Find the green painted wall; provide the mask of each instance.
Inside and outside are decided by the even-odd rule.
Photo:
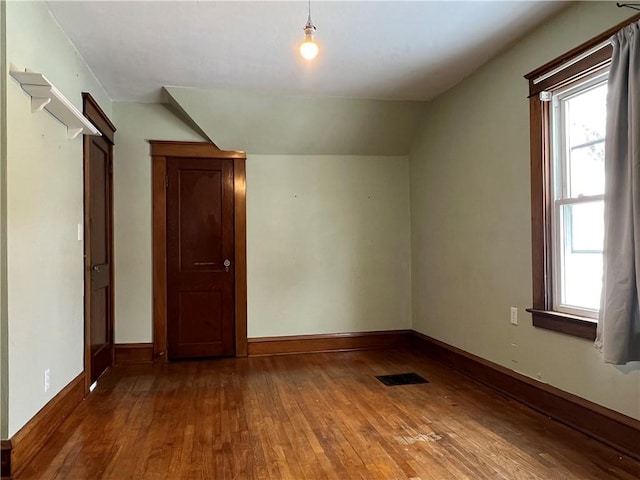
[[[410,319],[410,266],[408,160],[407,156],[287,155],[266,155],[248,152],[247,165],[248,333],[250,337],[395,329],[409,328]],[[152,338],[151,219],[151,165],[148,140],[202,140],[199,134],[161,105],[114,103],[115,122],[119,127],[115,158],[116,342],[149,342]],[[252,143],[252,133],[247,132],[247,142]]]
[[[410,328],[410,274],[409,171],[407,157],[324,155],[265,155],[249,154],[247,161],[247,207],[248,335],[254,337],[406,329]]]
[[[525,311],[532,303],[531,270],[530,182],[528,84],[523,75],[620,22],[632,12],[606,2],[580,2],[561,13],[525,37],[451,90],[434,100],[410,156],[412,248],[412,279],[413,329],[489,360],[635,418],[640,418],[640,365],[636,363],[623,367],[606,366],[591,342],[532,327],[530,317]],[[519,326],[510,326],[509,313],[511,305],[519,308]]]
[[[0,7],[0,439],[8,439],[8,329],[7,296],[6,219],[6,134],[7,127],[6,104],[6,5],[5,0],[0,0]]]
[[[78,225],[83,223],[83,190],[82,137],[68,141],[65,126],[45,111],[31,113],[30,98],[13,78],[5,76],[7,100],[6,175],[7,294],[8,334],[10,339],[8,354],[8,435],[12,436],[43,406],[83,370],[84,350],[83,293],[83,242],[77,239]],[[6,62],[13,69],[27,69],[43,73],[78,109],[82,109],[81,91],[90,91],[108,115],[112,111],[108,96],[42,2],[7,2],[6,7]],[[44,393],[44,372],[48,368],[51,373],[51,389]]]
[[[114,239],[115,261],[115,342],[120,343],[152,342],[152,253],[151,216],[152,210],[150,145],[147,140],[205,141],[202,137],[161,104],[123,103],[115,102],[113,106],[115,123],[118,129],[114,153]]]

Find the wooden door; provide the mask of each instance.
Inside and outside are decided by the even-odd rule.
[[[85,216],[85,354],[86,388],[93,383],[112,365],[113,351],[112,230],[112,163],[113,141],[115,129],[104,113],[89,94],[83,94],[85,115],[102,131],[102,136],[84,136]]]
[[[235,355],[234,336],[234,194],[233,159],[214,159],[167,157],[167,164],[167,317],[168,355],[170,359],[230,355]]]
[[[110,275],[111,265],[110,232],[111,204],[110,192],[111,178],[111,168],[110,147],[104,138],[94,136],[91,140],[90,151],[90,221],[89,225],[90,235],[90,298],[91,304],[90,315],[91,384],[111,365],[113,341],[112,337],[111,320],[112,316]]]

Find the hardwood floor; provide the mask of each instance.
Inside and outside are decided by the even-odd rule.
[[[535,479],[639,479],[640,463],[533,411],[413,351],[397,350],[372,351],[199,361],[116,367],[62,425],[56,435],[15,480],[172,479],[420,479],[424,480]],[[374,376],[412,371],[424,376],[430,383],[417,385],[386,387]]]

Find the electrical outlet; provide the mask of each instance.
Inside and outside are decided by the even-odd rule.
[[[511,307],[510,312],[510,323],[513,325],[518,325],[518,311],[517,307]]]
[[[50,369],[46,369],[44,373],[44,392],[47,392],[50,388]]]

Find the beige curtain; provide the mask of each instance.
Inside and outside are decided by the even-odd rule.
[[[613,54],[608,86],[606,143],[605,148],[605,226],[603,287],[599,322],[597,332],[596,347],[602,351],[604,362],[621,365],[640,358],[640,311],[639,307],[640,287],[640,23],[636,22],[624,28],[612,38]]]

